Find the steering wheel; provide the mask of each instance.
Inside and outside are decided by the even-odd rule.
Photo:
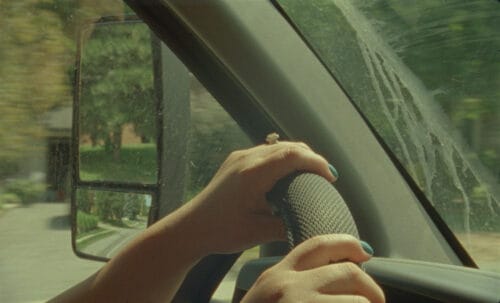
[[[288,245],[290,250],[302,242],[317,235],[337,233],[349,234],[359,239],[359,235],[355,222],[347,205],[335,187],[322,177],[315,174],[302,172],[292,174],[280,180],[268,194],[267,198],[275,214],[283,219],[287,231]],[[233,297],[233,302],[239,302],[246,292],[252,285],[261,272],[278,262],[282,257],[267,257],[247,262],[240,271]]]
[[[340,233],[349,234],[359,239],[359,235],[355,222],[347,205],[335,187],[322,177],[311,173],[295,173],[279,181],[267,197],[275,213],[282,218],[286,227],[289,245],[290,249],[296,246],[303,241],[314,236],[323,234]]]
[[[335,233],[343,233],[350,234],[359,239],[357,227],[349,209],[339,193],[332,184],[322,177],[311,173],[298,172],[281,179],[268,194],[267,198],[275,214],[282,218],[287,229],[288,243],[290,249],[307,239],[317,235]],[[240,254],[230,255],[212,255],[204,258],[192,269],[172,302],[209,302],[212,295],[218,285]],[[276,261],[271,258],[261,258],[262,264],[253,264],[257,266],[244,266],[240,272],[240,276],[248,277],[247,281],[237,281],[237,284],[243,286],[241,290],[235,289],[233,302],[238,302],[255,279],[251,278],[258,276],[262,269],[271,265]]]

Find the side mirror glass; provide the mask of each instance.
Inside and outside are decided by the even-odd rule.
[[[158,103],[154,90],[153,47],[151,33],[147,26],[135,17],[128,17],[123,20],[119,18],[107,18],[89,24],[81,31],[78,48],[73,128],[72,244],[75,253],[81,257],[100,260],[108,260],[129,242],[155,218],[158,209],[159,173],[159,127],[161,120]]]
[[[75,250],[84,255],[97,256],[105,258],[111,258],[137,235],[147,227],[149,215],[153,198],[150,194],[84,189],[78,189],[76,193],[77,204],[76,215],[76,223]]]

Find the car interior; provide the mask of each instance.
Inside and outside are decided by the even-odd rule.
[[[74,22],[71,59],[65,75],[71,82],[71,105],[54,109],[44,123],[54,123],[64,107],[68,133],[49,154],[57,155],[46,175],[57,184],[66,182],[65,197],[71,225],[64,233],[71,234],[71,248],[75,256],[98,265],[108,260],[148,225],[171,213],[205,186],[222,161],[233,150],[265,143],[266,135],[277,132],[281,140],[304,141],[336,167],[340,176],[333,186],[319,176],[299,171],[280,181],[268,195],[268,201],[287,228],[288,242],[266,243],[242,253],[205,256],[189,273],[172,302],[239,302],[261,274],[301,242],[316,235],[345,232],[370,243],[376,252],[371,260],[360,265],[383,288],[387,302],[500,302],[500,160],[500,104],[500,1],[435,1],[409,2],[386,0],[373,1],[295,0],[227,0],[193,1],[166,0],[85,2],[59,11],[59,15],[72,10],[83,15],[83,22]],[[0,285],[0,301],[22,303]],[[0,173],[0,200],[10,181]],[[0,223],[19,208],[3,210],[0,202]],[[55,7],[61,1],[40,1],[40,6]],[[105,128],[122,117],[129,119],[114,128]],[[6,168],[0,152],[0,171]]]

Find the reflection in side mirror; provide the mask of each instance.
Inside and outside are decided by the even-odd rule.
[[[156,100],[154,95],[153,66],[151,35],[147,26],[142,22],[122,22],[98,23],[87,30],[91,32],[86,40],[81,42],[80,73],[80,86],[78,99],[79,177],[81,181],[106,181],[147,184],[157,184],[157,129]]]
[[[72,223],[74,227],[73,243],[75,250],[78,254],[88,255],[105,259],[113,257],[119,251],[137,235],[147,227],[149,214],[152,203],[152,196],[148,194],[87,189],[78,189],[76,193],[76,215],[73,219],[77,221]]]

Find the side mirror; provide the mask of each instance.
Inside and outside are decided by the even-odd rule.
[[[182,177],[186,166],[182,156],[175,157],[177,170],[170,171],[180,176],[178,184],[171,186],[170,193],[165,189],[165,174],[161,172],[173,165],[165,162],[165,146],[175,140],[177,153],[182,155],[185,144],[180,139],[183,132],[187,132],[189,117],[179,114],[174,122],[178,136],[170,135],[168,141],[164,136],[167,131],[163,123],[166,116],[163,79],[165,66],[161,63],[167,49],[136,16],[121,18],[106,18],[90,23],[81,31],[77,55],[76,84],[73,113],[72,230],[72,244],[74,252],[80,257],[104,261],[110,258],[159,217],[159,198],[178,197],[182,199],[184,187]],[[188,79],[188,72],[183,68],[175,72],[177,77]],[[178,100],[182,107],[188,107],[182,111],[189,113],[189,102]],[[190,91],[188,85],[179,85],[178,90]]]

